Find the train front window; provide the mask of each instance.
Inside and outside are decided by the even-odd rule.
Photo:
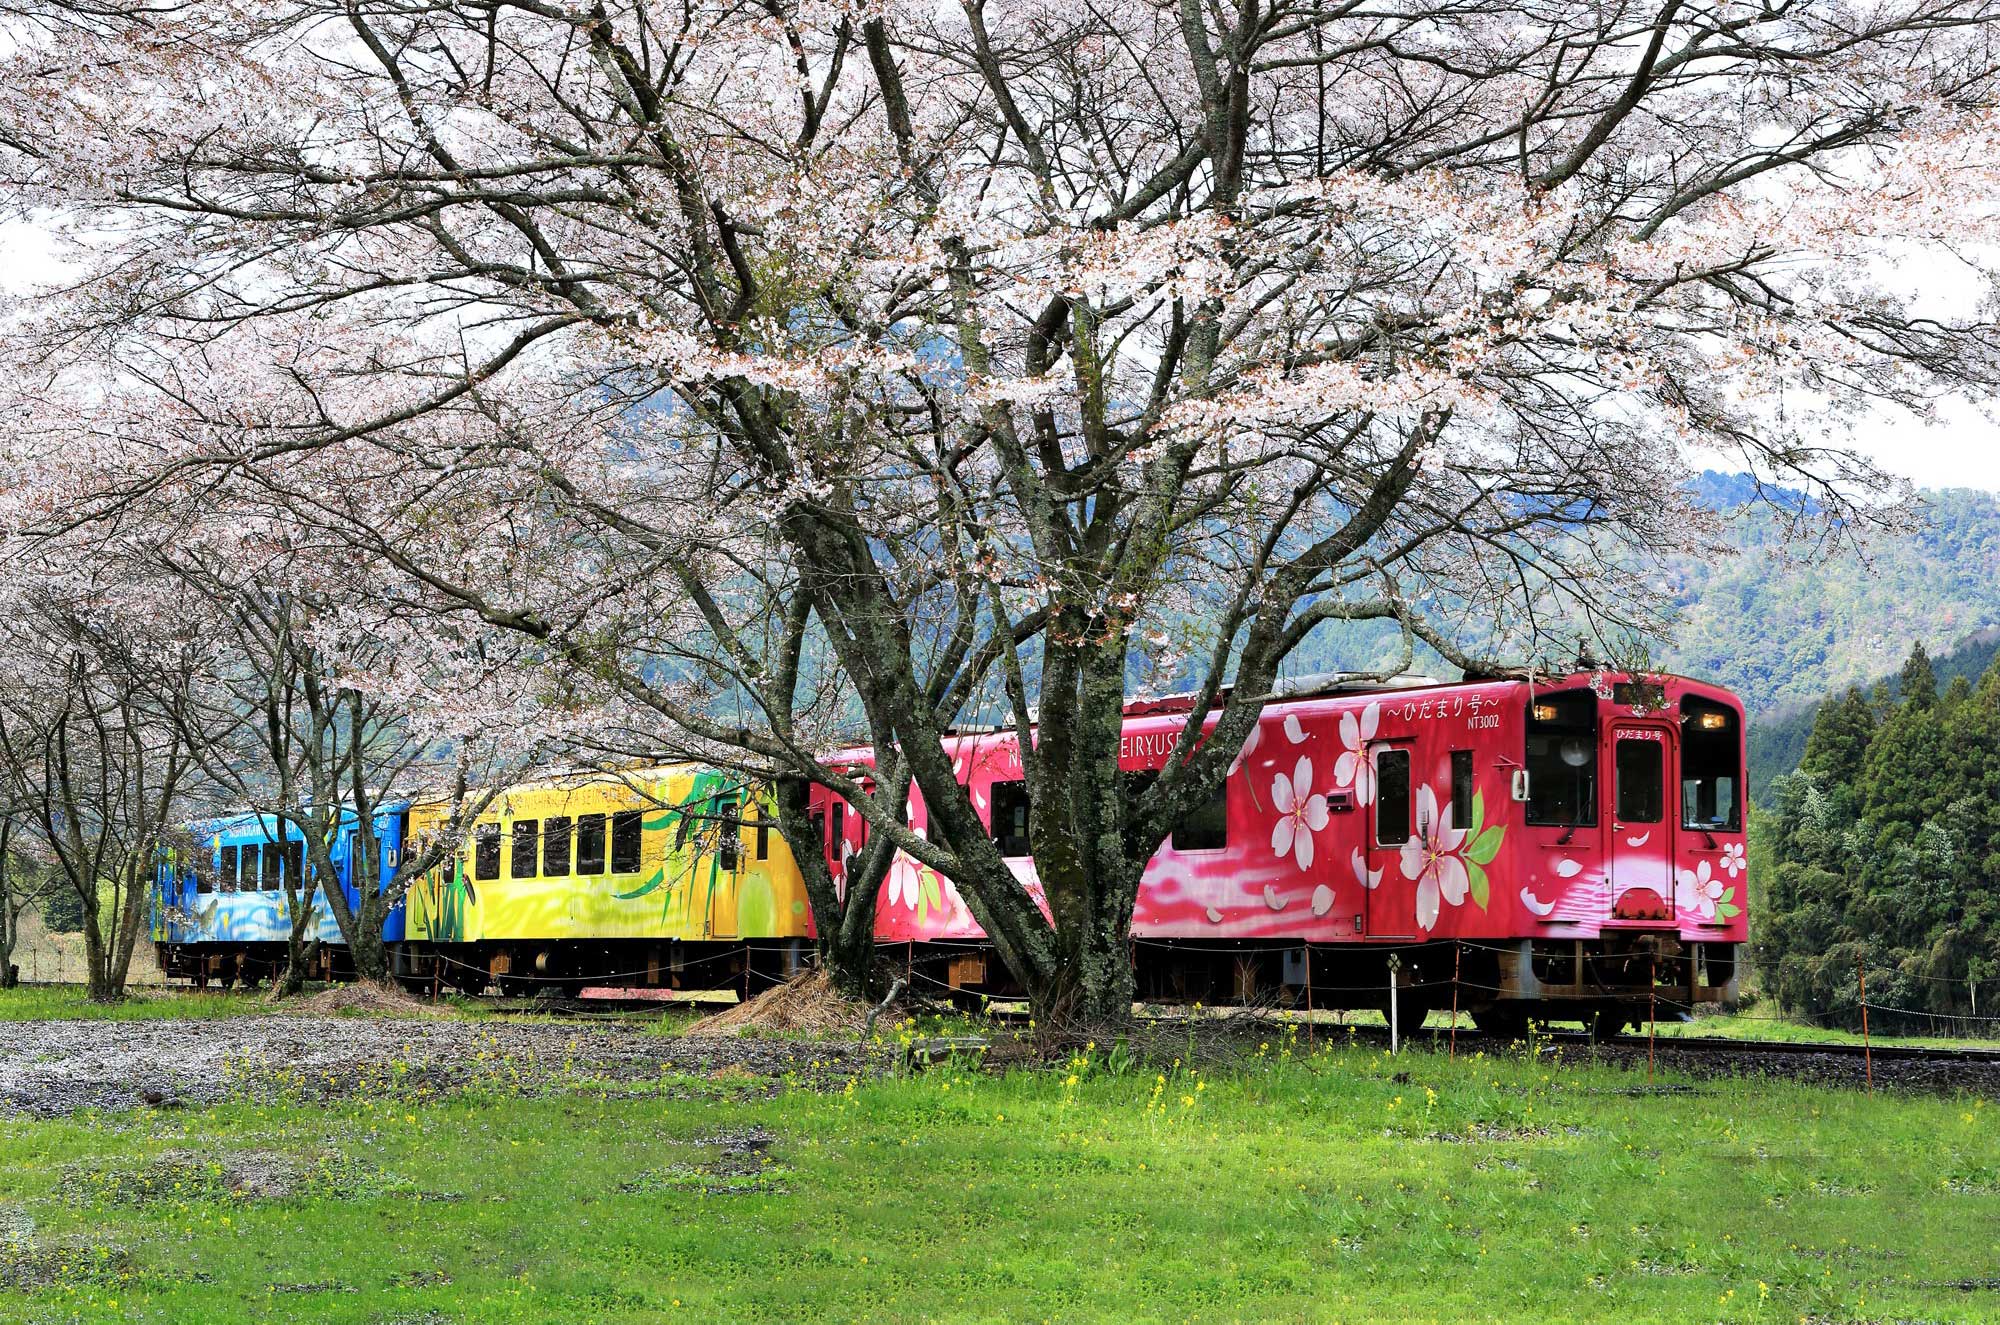
[[[1619,822],[1627,824],[1657,823],[1662,819],[1664,743],[1657,739],[1640,739],[1621,737],[1616,743],[1616,812]]]
[[[1713,832],[1736,832],[1741,825],[1739,752],[1740,748],[1740,721],[1735,711],[1721,704],[1689,697],[1682,705],[1681,766],[1682,824],[1684,828]]]
[[[1597,700],[1589,691],[1536,696],[1531,702],[1526,727],[1525,763],[1529,776],[1529,798],[1526,805],[1526,822],[1536,825],[1586,827],[1596,824]]]

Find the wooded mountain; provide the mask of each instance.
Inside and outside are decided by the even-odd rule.
[[[2000,495],[1961,489],[1924,493],[1924,526],[1908,537],[1876,539],[1864,556],[1849,552],[1823,558],[1784,547],[1776,514],[1745,503],[1751,492],[1743,476],[1708,473],[1697,487],[1716,509],[1735,512],[1729,536],[1737,555],[1714,563],[1681,565],[1674,589],[1684,618],[1673,649],[1662,660],[1672,669],[1726,684],[1746,698],[1754,721],[1765,723],[1855,684],[1867,685],[1895,673],[1915,642],[1940,655],[1983,628],[2000,623]]]
[[[1717,563],[1679,566],[1675,592],[1683,608],[1683,626],[1662,663],[1673,670],[1727,684],[1745,699],[1751,714],[1750,794],[1761,802],[1775,777],[1797,768],[1819,704],[1855,684],[1866,690],[1885,680],[1897,697],[1896,674],[1914,644],[1932,654],[1940,683],[1985,673],[2000,645],[2000,494],[1956,489],[1924,493],[1923,525],[1910,536],[1874,539],[1863,556],[1852,551],[1820,559],[1784,546],[1777,514],[1752,503],[1755,491],[1746,475],[1702,474],[1696,488],[1710,507],[1733,514],[1729,533],[1737,555]]]

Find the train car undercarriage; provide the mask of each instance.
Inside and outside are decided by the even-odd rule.
[[[1575,1021],[1603,1033],[1734,1001],[1738,990],[1737,944],[1685,941],[1669,931],[1607,932],[1596,939],[1436,942],[1413,945],[1303,945],[1278,941],[1134,941],[1136,995],[1150,1003],[1391,1011],[1405,1028],[1417,1026],[1430,1011],[1466,1011],[1482,1029],[1517,1034],[1532,1020]],[[407,943],[389,945],[393,973],[412,992],[575,995],[586,987],[665,992],[731,989],[749,997],[802,971],[812,958],[809,940],[755,942],[650,940],[555,942],[512,941],[441,946]],[[1023,996],[1004,967],[984,944],[931,942],[881,945],[877,956],[912,992],[966,1006]],[[281,944],[158,945],[162,971],[200,986],[253,986],[282,970],[286,953]],[[319,952],[316,978],[350,976],[341,948],[327,946]]]

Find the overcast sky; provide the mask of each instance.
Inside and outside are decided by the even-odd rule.
[[[1899,474],[1924,487],[1974,488],[2000,492],[2000,426],[1969,405],[1956,403],[1939,411],[1945,422],[1930,427],[1884,417],[1872,426],[1864,425],[1856,434],[1855,445],[1888,472]],[[2000,400],[1989,404],[1989,412],[2000,407]]]

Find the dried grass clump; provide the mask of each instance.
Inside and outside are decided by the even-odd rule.
[[[840,992],[822,970],[811,970],[732,1008],[699,1021],[685,1033],[692,1036],[732,1036],[748,1031],[860,1036],[867,1022],[870,1005]]]

